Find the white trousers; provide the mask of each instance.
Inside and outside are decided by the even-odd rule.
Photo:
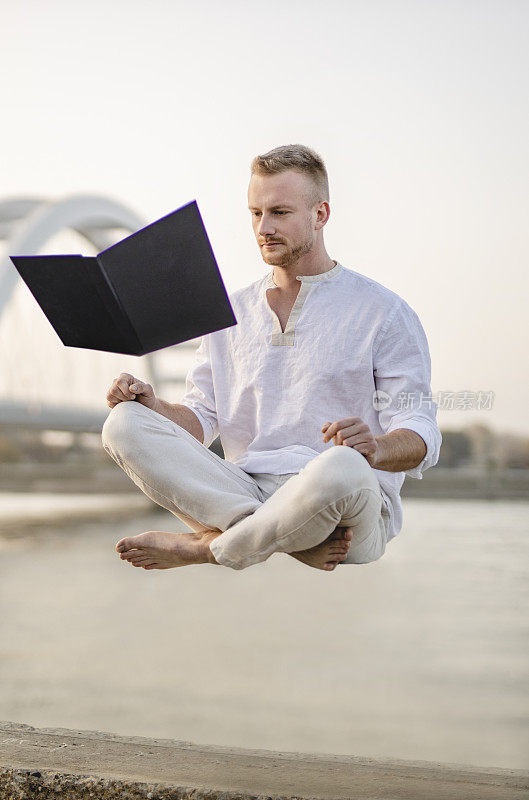
[[[296,552],[320,544],[339,526],[352,527],[352,538],[346,563],[367,563],[379,559],[385,551],[389,522],[389,512],[373,470],[361,454],[346,446],[334,446],[319,454],[297,473],[280,475],[261,473],[249,474],[230,462],[223,460],[176,423],[135,401],[123,401],[112,409],[103,427],[102,438],[104,448],[133,481],[148,497],[183,521],[193,530],[217,529],[223,532],[209,546],[218,563],[236,569],[242,569],[265,560],[275,552]]]

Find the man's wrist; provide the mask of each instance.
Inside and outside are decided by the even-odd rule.
[[[376,469],[380,468],[379,465],[383,463],[384,457],[384,445],[380,442],[381,436],[375,436],[376,449],[372,456],[371,460],[371,464],[372,468]]]
[[[160,414],[164,415],[162,409],[162,403],[159,398],[155,396],[153,405],[151,407],[152,410]]]
[[[374,437],[377,444],[377,448],[372,463],[372,468],[392,472],[399,472],[414,468],[421,463],[427,453],[427,446],[420,435],[410,429],[398,429],[392,432]]]

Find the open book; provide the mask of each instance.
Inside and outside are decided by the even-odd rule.
[[[237,324],[195,200],[131,235],[93,257],[74,255],[11,256],[11,260],[56,331],[64,345],[127,354],[141,355]]]

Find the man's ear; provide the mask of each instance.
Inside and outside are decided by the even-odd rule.
[[[327,222],[330,216],[330,204],[326,201],[321,201],[315,208],[315,229],[319,230],[323,228]]]

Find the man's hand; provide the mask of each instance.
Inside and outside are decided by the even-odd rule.
[[[332,439],[335,445],[343,445],[351,447],[361,453],[372,467],[374,467],[378,457],[379,451],[379,446],[376,439],[371,432],[367,424],[359,417],[351,417],[332,423],[326,423],[322,428],[324,442],[328,442]]]
[[[119,377],[114,380],[107,394],[107,405],[112,408],[121,402],[136,400],[142,404],[154,410],[158,404],[158,400],[151,385],[144,382],[127,373],[121,373]]]

